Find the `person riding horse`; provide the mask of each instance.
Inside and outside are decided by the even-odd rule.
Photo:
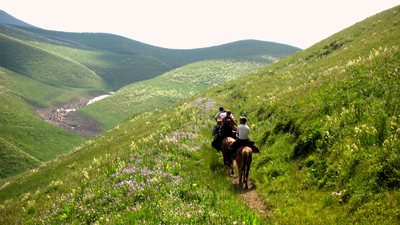
[[[226,115],[226,117],[222,118],[221,123],[222,121],[221,131],[221,135],[224,137],[231,137],[235,139],[237,139],[235,130],[235,126],[237,126],[237,124],[233,117],[232,118],[232,114],[230,110],[227,110]]]
[[[248,146],[257,151],[254,153],[259,153],[259,150],[257,150],[258,146],[257,148],[254,147],[255,142],[251,141],[250,142],[249,135],[250,128],[246,125],[247,119],[246,117],[240,117],[240,124],[237,128],[237,134],[238,136],[235,143],[232,145],[231,149],[234,153],[233,157],[235,157],[235,152],[236,154],[237,149],[243,146]]]

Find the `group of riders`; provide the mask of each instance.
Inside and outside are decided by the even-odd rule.
[[[240,117],[240,121],[238,125],[233,116],[230,110],[225,109],[222,107],[220,107],[218,112],[215,117],[217,123],[214,127],[212,133],[214,140],[212,141],[212,145],[215,149],[220,150],[221,143],[224,138],[230,137],[236,140],[232,147],[229,150],[235,153],[238,148],[242,146],[247,146],[251,147],[255,143],[249,140],[249,132],[250,130],[248,126],[246,125],[247,119],[246,117]]]

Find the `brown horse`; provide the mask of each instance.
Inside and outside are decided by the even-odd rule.
[[[246,146],[241,146],[243,147],[238,148],[236,155],[236,162],[238,167],[239,177],[239,185],[242,189],[243,185],[244,182],[245,184],[245,188],[248,188],[248,178],[250,167],[252,160],[252,150],[251,148]]]
[[[233,175],[234,174],[233,167],[233,160],[232,158],[233,152],[234,151],[230,150],[231,146],[235,143],[235,139],[234,139],[230,137],[227,137],[223,139],[221,143],[221,150],[223,155],[223,159],[225,168],[228,168],[228,176],[229,174]]]

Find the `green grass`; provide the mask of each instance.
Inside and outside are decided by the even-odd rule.
[[[313,223],[317,224],[364,223],[376,224],[386,220],[388,224],[394,224],[399,222],[398,192],[400,177],[398,164],[399,146],[398,136],[400,71],[399,67],[400,57],[398,38],[400,34],[397,28],[400,16],[397,7],[359,23],[305,50],[255,73],[217,87],[205,96],[221,96],[220,102],[236,114],[244,115],[250,118],[250,123],[253,133],[253,137],[263,148],[261,157],[255,160],[253,179],[257,180],[259,192],[263,194],[275,220],[284,223]],[[246,87],[241,87],[240,83],[247,83]]]
[[[270,56],[264,56],[264,57],[229,60],[211,60],[194,63],[166,73],[153,79],[128,85],[107,98],[89,105],[89,106],[82,108],[83,111],[105,125],[103,130],[109,130],[134,113],[149,111],[166,108],[184,99],[217,85],[239,77],[249,73],[277,60],[277,59]]]
[[[399,165],[399,115],[400,51],[398,22],[400,18],[400,7],[395,7],[359,23],[309,48],[246,76],[241,77],[202,92],[166,109],[132,115],[116,127],[102,135],[1,187],[0,194],[0,222],[31,224],[42,223],[106,223],[123,224],[127,223],[172,224],[346,224],[398,224],[400,220],[399,195],[400,182]],[[223,170],[221,155],[210,146],[214,115],[220,105],[232,110],[235,116],[246,116],[251,130],[250,138],[261,146],[261,154],[254,156],[250,177],[255,183],[269,212],[268,216],[262,217],[247,207],[236,188]]]
[[[223,185],[230,180],[222,169],[222,157],[212,149],[208,140],[202,136],[210,136],[209,130],[213,125],[207,116],[216,107],[211,100],[200,98],[190,104],[177,105],[177,110],[159,111],[139,115],[100,137],[42,166],[37,170],[15,182],[4,186],[0,194],[1,200],[21,193],[13,188],[17,187],[26,193],[12,201],[3,202],[1,206],[8,220],[27,224],[40,222],[61,223],[77,221],[89,223],[134,223],[140,221],[148,223],[247,223],[268,220],[260,218],[256,213],[248,208],[239,197],[240,193],[234,187]],[[24,207],[26,211],[21,214],[19,207]],[[56,209],[49,210],[55,203]],[[150,125],[149,120],[154,121]]]

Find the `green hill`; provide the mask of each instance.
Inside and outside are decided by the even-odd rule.
[[[399,183],[399,113],[400,53],[399,38],[400,5],[371,17],[320,42],[311,47],[250,74],[217,86],[166,109],[134,115],[113,129],[17,180],[2,185],[0,192],[1,223],[104,223],[195,224],[295,224],[398,224],[400,220]],[[220,104],[230,109],[238,116],[247,116],[251,132],[249,137],[261,146],[261,154],[254,155],[250,175],[263,202],[268,214],[260,215],[258,210],[249,208],[243,201],[243,196],[246,192],[232,182],[223,169],[222,156],[210,147],[213,118]]]
[[[217,85],[239,77],[254,71],[277,60],[279,60],[268,56],[237,60],[209,60],[190,64],[166,73],[153,79],[135,83],[125,86],[111,96],[82,108],[83,111],[105,125],[104,130],[106,131],[112,128],[128,117],[133,113],[147,112],[168,107],[180,101],[212,87]]]

